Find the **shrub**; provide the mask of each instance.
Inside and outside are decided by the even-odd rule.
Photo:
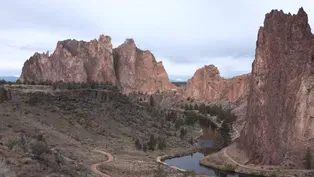
[[[186,171],[185,173],[184,171],[184,176],[182,177],[195,177],[196,175],[195,171]]]
[[[194,106],[194,110],[199,110],[199,108],[198,104],[195,104]]]
[[[180,137],[182,140],[187,133],[187,129],[183,127],[181,127],[180,133]]]
[[[175,127],[177,131],[183,124],[184,126],[184,121],[180,118],[181,119],[177,119],[175,123]]]
[[[197,121],[198,119],[196,113],[192,111],[186,111],[185,114],[186,118],[185,121],[186,125],[194,125]]]
[[[49,151],[49,149],[46,143],[42,141],[36,141],[31,147],[31,151],[35,159],[40,159],[42,154],[50,152]]]
[[[192,136],[189,141],[189,142],[192,146],[194,144],[194,140]]]
[[[14,147],[18,144],[18,140],[14,139],[10,139],[7,143],[7,146],[10,150],[14,148],[12,147]]]
[[[8,99],[7,96],[7,92],[3,87],[1,88],[0,89],[0,103],[3,102]]]
[[[154,99],[152,95],[151,94],[149,103],[150,107],[154,107]]]
[[[154,136],[155,135],[151,135],[150,138],[149,142],[147,143],[148,147],[148,149],[154,151],[155,149],[156,143],[157,145],[157,141]]]
[[[225,120],[222,124],[221,128],[219,130],[219,134],[216,138],[216,140],[214,142],[214,147],[218,149],[221,149],[227,146],[231,143],[231,138],[230,134],[231,126],[230,122],[226,121]]]
[[[166,147],[166,139],[164,138],[160,138],[159,136],[158,145],[158,149],[161,150],[165,149]]]
[[[163,167],[159,164],[157,168],[154,172],[154,177],[167,177],[168,176],[166,172]]]
[[[146,152],[147,152],[147,145],[145,143],[143,146],[143,151]]]
[[[30,140],[24,135],[26,134],[20,134],[20,145],[24,152],[27,152],[28,150],[28,144]]]
[[[142,148],[142,145],[139,139],[137,138],[135,142],[135,147],[139,150],[143,149]]]

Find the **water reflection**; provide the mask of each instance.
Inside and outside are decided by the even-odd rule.
[[[203,127],[203,135],[198,138],[197,141],[199,152],[186,156],[171,159],[165,160],[165,163],[171,166],[175,166],[179,168],[184,169],[188,171],[194,171],[199,174],[214,176],[221,177],[256,177],[258,176],[235,173],[228,172],[210,168],[203,166],[199,163],[200,159],[207,155],[218,151],[213,147],[214,143],[218,133],[220,133],[216,131],[211,129],[212,128]]]

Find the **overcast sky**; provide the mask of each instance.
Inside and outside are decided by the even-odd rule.
[[[286,12],[296,13],[302,5],[308,14],[311,26],[314,19],[314,0],[265,0],[261,1],[243,0],[234,1],[224,0],[102,0],[1,0],[0,11],[0,75],[19,75],[24,62],[35,52],[53,51],[58,40],[63,40],[68,38],[88,41],[95,38],[102,34],[111,36],[113,45],[118,46],[127,38],[133,38],[139,48],[152,51],[158,61],[162,61],[171,79],[185,79],[191,77],[197,69],[206,64],[213,64],[218,67],[222,76],[229,77],[250,72],[252,62],[254,58],[256,39],[259,26],[263,25],[264,15],[274,9],[282,9]]]

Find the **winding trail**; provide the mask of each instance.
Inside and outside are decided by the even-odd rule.
[[[95,152],[100,153],[107,156],[109,158],[106,161],[98,163],[91,165],[90,170],[91,168],[91,171],[97,174],[98,174],[103,177],[111,177],[110,175],[103,173],[100,171],[98,169],[99,166],[109,162],[113,161],[114,158],[113,157],[110,153],[99,150],[95,150],[97,149],[93,150]]]
[[[228,147],[227,147],[223,149],[223,154],[228,160],[237,165],[243,168],[259,171],[272,172],[277,171],[279,170],[277,169],[262,169],[257,167],[253,167],[242,164],[241,164],[228,155]],[[282,172],[314,172],[314,170],[298,169],[281,169],[278,171]],[[239,138],[240,134],[236,128],[234,126],[233,128],[236,133],[236,135],[234,139],[235,139]],[[290,177],[295,177],[292,175],[287,175],[287,177],[289,176]]]

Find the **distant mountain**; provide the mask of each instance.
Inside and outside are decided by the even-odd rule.
[[[11,76],[0,76],[0,80],[10,81],[11,82],[15,82],[18,78],[19,80],[19,77]]]

